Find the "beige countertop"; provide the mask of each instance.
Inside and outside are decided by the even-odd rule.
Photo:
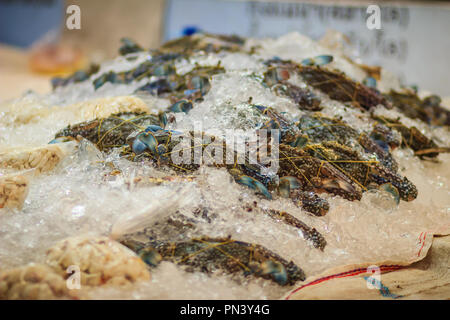
[[[26,51],[16,48],[4,45],[0,45],[0,101],[2,101],[18,97],[29,89],[40,93],[44,93],[51,90],[50,76],[33,73],[28,66],[28,55]]]

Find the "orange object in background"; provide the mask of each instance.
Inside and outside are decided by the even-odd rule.
[[[62,75],[69,74],[87,66],[87,59],[81,50],[76,48],[57,44],[46,44],[44,45],[40,45],[31,50],[29,61],[30,68],[34,72],[55,75]]]

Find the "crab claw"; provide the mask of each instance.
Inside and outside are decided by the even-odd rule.
[[[132,151],[136,154],[140,154],[146,150],[147,148],[146,144],[143,143],[143,142],[136,138],[133,142],[132,147]]]
[[[189,90],[190,89],[200,90],[201,94],[204,95],[209,91],[210,85],[209,80],[207,77],[199,76],[193,76],[188,83]]]
[[[281,263],[273,261],[274,260],[267,260],[260,264],[261,275],[271,275],[276,282],[281,285],[283,285],[287,283],[288,277],[285,267]]]
[[[270,199],[272,199],[272,196],[266,187],[259,181],[255,179],[254,180],[254,184],[256,188],[256,190],[267,198]]]
[[[120,83],[120,80],[117,74],[112,71],[109,72],[104,74],[99,77],[100,78],[95,79],[93,83],[95,90],[99,89],[102,86],[106,83],[109,82],[114,84],[116,83]]]
[[[131,53],[139,52],[145,50],[141,48],[136,42],[131,39],[127,38],[126,39],[125,37],[120,39],[121,43],[122,41],[122,45],[119,49],[119,51],[121,55],[125,55]]]
[[[333,60],[333,56],[329,55],[320,55],[314,58],[315,64],[316,65],[321,66],[319,65],[324,65],[332,62]]]
[[[267,109],[269,109],[265,106],[261,105],[251,105],[256,108],[262,113],[266,112]]]
[[[160,125],[164,128],[165,128],[168,122],[167,116],[165,112],[161,112],[158,114],[158,118],[160,122]]]
[[[230,169],[230,173],[234,178],[237,183],[244,185],[260,193],[269,199],[272,199],[272,196],[264,184],[257,180],[249,176],[248,176],[241,174],[239,170],[235,169]]]
[[[382,188],[395,196],[395,192],[393,188],[397,189],[400,199],[406,201],[411,201],[417,198],[418,191],[415,185],[405,177],[402,177],[396,173],[379,166],[375,166],[370,169],[372,170],[371,175],[377,184],[382,185],[390,183],[393,187],[385,186]]]
[[[333,56],[329,55],[320,55],[313,58],[307,58],[302,60],[301,63],[302,65],[307,66],[318,66],[325,65],[332,62],[333,60]]]
[[[182,132],[173,130],[164,129],[161,127],[157,125],[148,125],[144,131],[144,132],[153,134],[155,137],[156,138],[164,136],[169,136],[169,134],[173,134],[178,135],[182,134]]]
[[[75,138],[68,136],[60,136],[62,137],[58,137],[50,141],[48,144],[52,144],[63,143],[75,140]]]
[[[176,102],[172,105],[169,107],[169,111],[177,113],[178,112],[185,112],[185,113],[189,112],[192,108],[192,104],[189,100],[183,99]]]
[[[350,201],[357,200],[361,200],[362,193],[360,189],[353,185],[348,182],[341,179],[335,179],[327,178],[320,181],[320,188],[324,189],[334,194],[339,195]]]
[[[146,127],[145,132],[148,132],[157,133],[155,132],[160,131],[165,130],[163,128],[157,125],[150,125]]]
[[[298,189],[302,186],[299,180],[295,177],[290,176],[286,176],[281,178],[280,179],[279,188],[279,192],[282,197],[289,198],[290,196],[291,190]]]
[[[389,193],[393,196],[395,200],[397,205],[398,205],[400,201],[400,197],[398,189],[390,183],[386,183],[379,186],[380,191],[381,190],[383,190]]]
[[[377,86],[377,82],[375,78],[371,77],[367,77],[361,82],[366,86],[372,88],[376,88]]]
[[[157,150],[158,144],[157,140],[151,131],[144,131],[137,136],[132,145],[132,150],[137,154],[139,154],[143,152],[147,149],[148,149],[154,154],[158,154]]]
[[[139,250],[138,254],[141,259],[147,264],[152,267],[156,267],[162,259],[162,257],[154,248],[148,247],[150,248],[146,248]]]
[[[312,58],[305,58],[307,59],[303,59],[301,62],[301,65],[307,66],[311,66],[314,65],[314,59]]]

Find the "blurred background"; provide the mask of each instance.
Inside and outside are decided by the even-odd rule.
[[[405,84],[417,86],[444,96],[450,96],[450,55],[450,2],[446,1],[287,1],[198,0],[0,0],[0,100],[16,97],[29,89],[42,93],[51,90],[49,79],[53,76],[70,73],[77,69],[115,57],[122,37],[130,37],[146,48],[156,48],[164,41],[199,31],[255,37],[274,37],[295,31],[302,33],[314,39],[320,39],[328,30],[333,29],[344,33],[355,48],[358,55],[366,64],[381,65],[399,76]],[[369,30],[365,24],[369,15],[366,11],[369,4],[378,4],[381,10],[381,29]],[[72,5],[79,7],[79,24],[77,29],[76,12]]]

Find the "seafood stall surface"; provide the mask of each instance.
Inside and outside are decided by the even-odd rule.
[[[422,255],[417,240],[422,231],[446,235],[450,229],[449,181],[450,113],[439,97],[404,87],[386,70],[354,62],[350,57],[293,32],[277,39],[260,40],[198,33],[171,41],[154,50],[147,50],[129,39],[123,39],[118,58],[52,81],[53,92],[42,96],[29,91],[23,97],[0,103],[0,298],[251,299],[278,299],[310,278],[337,267],[389,263],[407,265]],[[81,288],[73,289],[64,286],[73,265],[81,271]]]

